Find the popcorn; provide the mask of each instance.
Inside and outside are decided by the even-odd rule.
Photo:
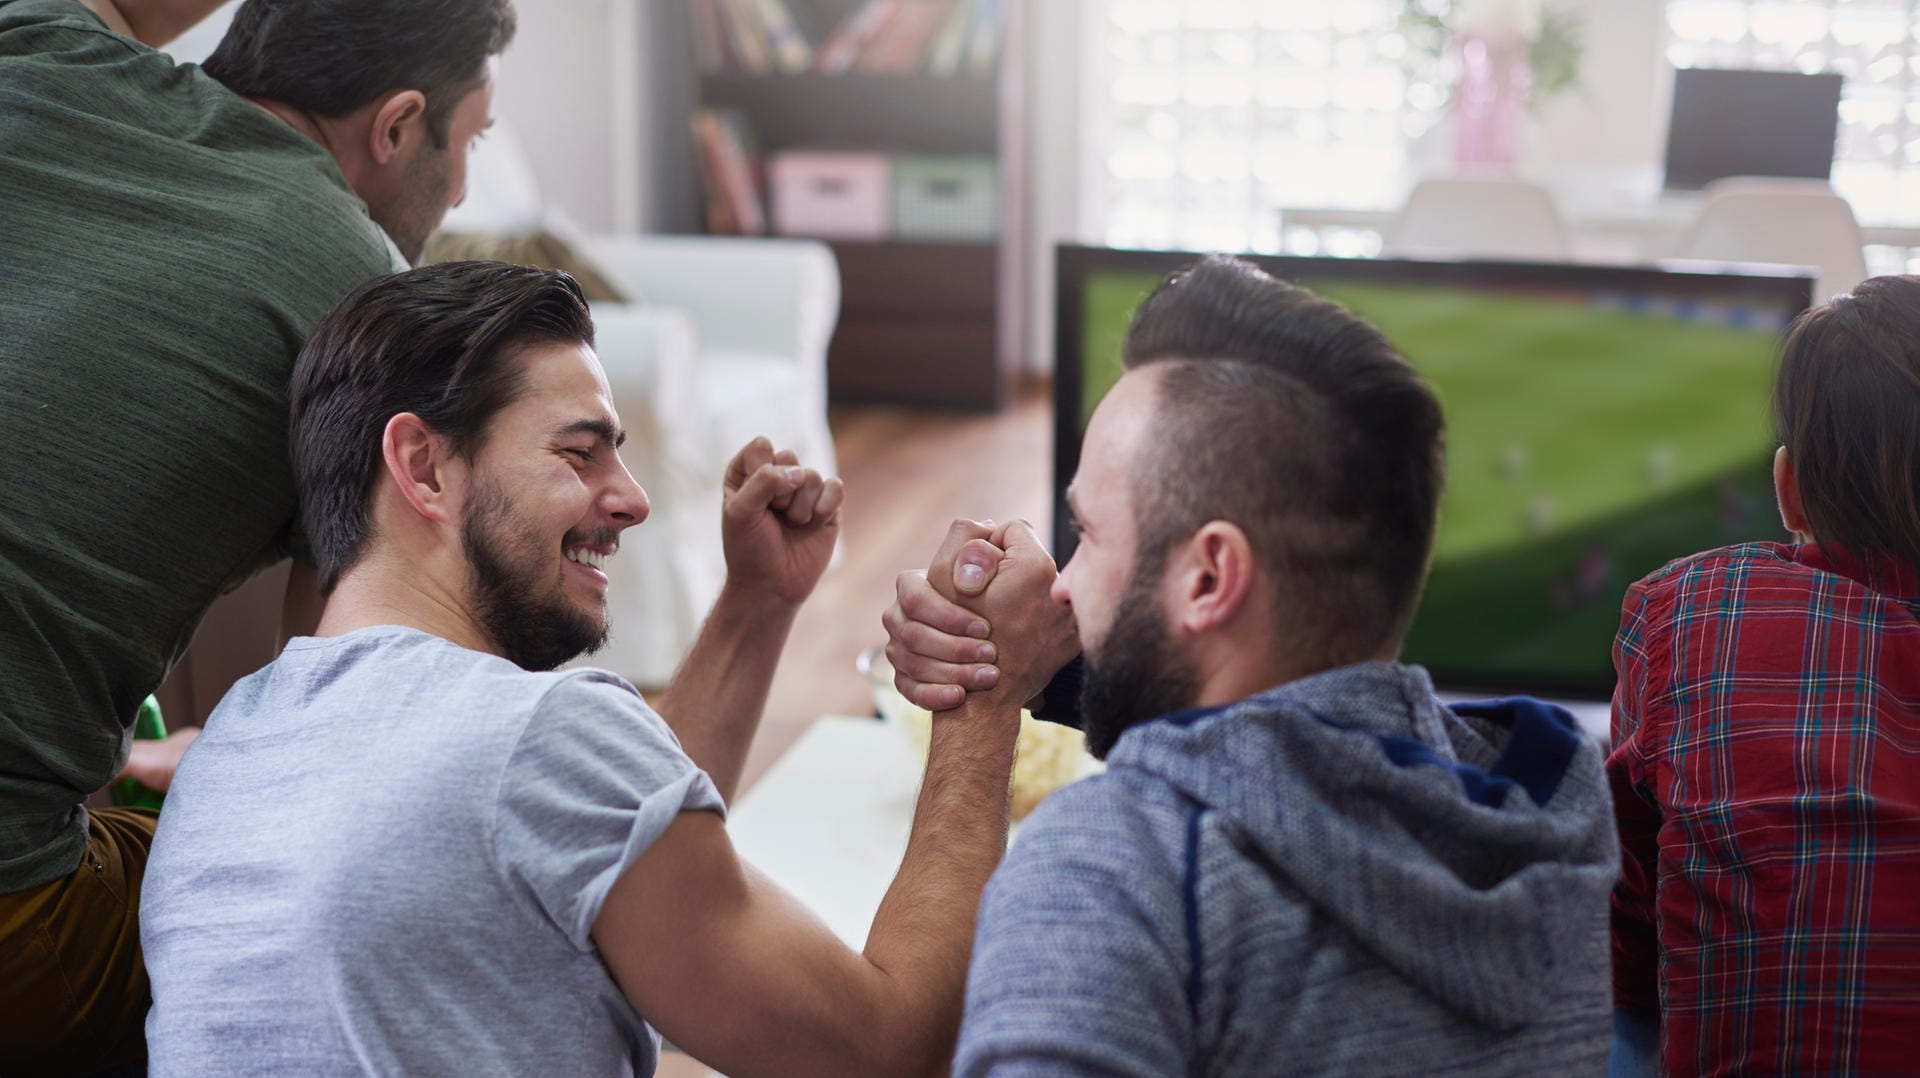
[[[1023,709],[1011,779],[1011,818],[1018,821],[1026,816],[1051,792],[1101,767],[1086,751],[1085,736],[1078,730],[1035,719]],[[930,747],[933,714],[913,705],[893,688],[893,671],[884,658],[883,649],[874,646],[860,654],[856,667],[869,685],[883,720],[903,732],[923,764]]]
[[[1011,817],[1016,820],[1024,818],[1050,793],[1082,776],[1094,764],[1086,749],[1084,736],[1080,731],[1036,719],[1023,709],[1011,779]],[[932,713],[924,709],[908,706],[900,711],[900,726],[923,760],[930,746]]]

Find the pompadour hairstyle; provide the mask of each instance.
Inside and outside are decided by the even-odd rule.
[[[1433,390],[1377,329],[1348,310],[1232,257],[1214,256],[1170,276],[1138,309],[1125,340],[1122,359],[1126,368],[1163,367],[1155,419],[1156,443],[1138,464],[1140,557],[1161,564],[1172,546],[1214,519],[1226,520],[1242,528],[1275,582],[1272,602],[1301,638],[1301,658],[1327,665],[1358,661],[1400,642],[1411,622],[1429,565],[1443,480],[1444,420]]]

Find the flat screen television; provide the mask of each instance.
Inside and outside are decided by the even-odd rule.
[[[1480,692],[1537,692],[1600,700],[1613,688],[1611,649],[1626,585],[1676,557],[1739,541],[1784,538],[1772,495],[1770,391],[1783,329],[1811,302],[1812,271],[1781,267],[1607,267],[1496,262],[1245,256],[1268,272],[1339,302],[1378,326],[1437,389],[1448,416],[1446,484],[1432,573],[1403,654],[1428,668],[1443,688]],[[1199,254],[1063,246],[1058,250],[1054,550],[1063,565],[1075,546],[1064,492],[1077,467],[1086,421],[1119,375],[1121,344],[1135,308],[1167,275],[1198,260]]]
[[[1665,186],[1674,190],[1696,190],[1717,179],[1733,176],[1752,176],[1830,179],[1843,81],[1839,74],[1685,68],[1676,70],[1665,162]]]

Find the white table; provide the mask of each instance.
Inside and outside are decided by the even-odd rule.
[[[924,762],[897,729],[870,718],[829,716],[819,719],[732,808],[727,829],[739,855],[810,906],[850,947],[863,950],[871,922],[904,854]]]
[[[1700,192],[1665,192],[1637,183],[1576,182],[1563,178],[1546,180],[1567,221],[1574,261],[1597,264],[1639,264],[1675,257],[1705,198]],[[1400,214],[1398,208],[1359,209],[1309,205],[1288,205],[1278,208],[1283,228],[1327,229],[1331,228],[1384,233]],[[1863,243],[1912,248],[1920,245],[1920,227],[1894,222],[1862,221]]]

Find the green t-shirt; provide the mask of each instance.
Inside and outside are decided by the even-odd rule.
[[[287,438],[287,386],[295,354],[317,321],[358,284],[399,267],[397,254],[322,147],[189,66],[115,34],[74,0],[0,0],[0,893],[25,889],[74,871],[85,846],[84,798],[123,767],[137,704],[160,683],[216,596],[299,547]]]

